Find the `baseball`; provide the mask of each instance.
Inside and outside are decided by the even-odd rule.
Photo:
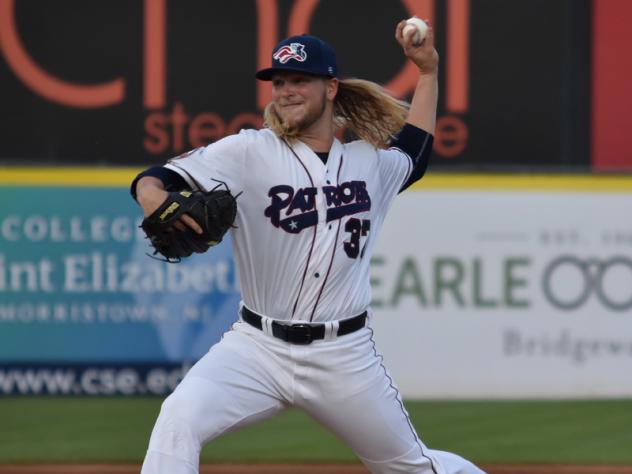
[[[407,23],[403,30],[404,38],[408,33],[412,29],[416,30],[414,35],[412,37],[412,44],[415,46],[420,46],[425,37],[428,29],[428,25],[421,19],[416,17],[412,17],[405,21]]]

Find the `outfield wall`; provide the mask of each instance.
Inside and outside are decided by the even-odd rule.
[[[632,396],[632,177],[434,175],[427,177],[397,199],[383,229],[372,262],[374,324],[380,350],[406,398],[532,398]],[[215,343],[235,319],[239,293],[229,242],[176,266],[149,259],[147,242],[138,228],[140,215],[126,188],[135,169],[2,169],[0,177],[0,395],[41,393],[103,395],[165,394],[172,389],[190,364]]]

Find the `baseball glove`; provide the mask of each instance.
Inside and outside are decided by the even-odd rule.
[[[194,253],[204,253],[211,247],[221,242],[224,235],[232,225],[236,215],[237,206],[235,197],[227,190],[220,190],[216,189],[208,192],[192,191],[179,191],[171,192],[161,206],[143,220],[141,226],[154,248],[154,254],[162,254],[169,263],[178,263],[183,257],[187,257]],[[174,224],[184,213],[196,221],[203,230],[203,234],[198,234],[187,226],[185,230],[175,229]]]

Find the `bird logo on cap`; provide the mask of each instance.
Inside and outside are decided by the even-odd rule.
[[[282,64],[285,64],[292,59],[300,62],[304,62],[307,58],[307,54],[305,51],[305,46],[300,43],[291,43],[290,45],[286,45],[278,49],[273,56],[273,58]]]

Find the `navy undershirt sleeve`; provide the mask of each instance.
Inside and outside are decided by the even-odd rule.
[[[140,173],[132,182],[130,188],[130,193],[135,200],[137,199],[136,192],[136,186],[138,181],[143,177],[150,176],[155,177],[161,180],[165,187],[165,190],[170,191],[178,191],[184,189],[188,189],[189,187],[186,181],[176,172],[168,168],[160,166],[154,166]]]
[[[409,177],[400,190],[401,192],[420,179],[425,174],[432,149],[433,141],[433,135],[411,124],[406,123],[402,128],[400,132],[391,143],[390,147],[398,148],[408,155],[411,159],[413,168]]]

